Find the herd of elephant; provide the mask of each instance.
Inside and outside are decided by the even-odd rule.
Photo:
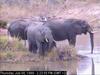
[[[93,30],[90,26],[85,20],[77,19],[63,19],[63,21],[59,21],[58,19],[52,19],[45,17],[41,16],[43,17],[39,17],[38,20],[34,18],[25,18],[19,19],[12,21],[7,24],[8,34],[9,35],[12,37],[15,37],[19,39],[19,40],[23,40],[28,41],[29,51],[33,53],[39,53],[41,55],[45,55],[45,53],[51,50],[52,50],[52,48],[56,47],[56,41],[61,41],[67,39],[69,43],[69,45],[71,45],[75,46],[76,40],[76,36],[81,34],[85,34],[89,33],[90,34],[91,46],[91,53],[93,53],[94,42],[93,39],[94,35],[93,37]]]

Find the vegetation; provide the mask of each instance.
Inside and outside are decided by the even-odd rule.
[[[6,28],[7,22],[2,20],[0,20],[0,28]]]
[[[2,60],[6,59],[4,60],[7,61],[10,59],[14,59],[16,60],[16,58],[20,57],[20,56],[29,54],[29,53],[25,47],[20,43],[22,42],[20,42],[16,39],[15,39],[12,41],[8,41],[7,36],[3,35],[2,37],[0,34],[0,59],[4,59]],[[11,61],[13,62],[14,60]]]
[[[94,25],[99,25],[99,21],[96,21],[100,19],[97,17],[99,12],[99,5],[100,1],[98,0],[74,0],[76,1],[72,0],[0,0],[1,7],[0,10],[0,20],[7,21],[8,21],[12,20],[16,18],[27,17],[42,15],[49,16],[53,16],[67,18],[75,18],[89,20],[87,21]]]
[[[4,60],[5,58],[6,60],[4,61],[7,61],[12,59],[12,62],[14,62],[14,60],[18,61],[23,60],[23,61],[27,60],[34,61],[32,60],[37,61],[41,60],[41,59],[46,61],[46,62],[50,60],[54,61],[61,60],[68,60],[70,57],[71,59],[76,56],[75,49],[67,46],[68,47],[63,46],[65,47],[59,48],[62,46],[60,46],[57,48],[51,49],[53,50],[46,55],[48,56],[42,57],[43,56],[38,57],[38,54],[36,54],[30,53],[24,45],[16,39],[12,40],[14,41],[9,41],[7,40],[7,36],[3,35],[4,36],[0,36],[0,58]],[[61,56],[61,54],[62,55],[62,59]],[[61,53],[65,53],[63,54]]]

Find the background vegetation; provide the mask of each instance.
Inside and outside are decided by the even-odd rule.
[[[100,12],[100,7],[99,9],[100,3],[100,1],[98,0],[0,0],[0,20],[4,20],[8,21],[16,18],[23,17],[38,16],[38,15],[53,16],[65,18],[79,18],[87,20],[92,24],[96,21],[98,24],[99,20],[98,22],[99,17],[98,19],[98,15]]]

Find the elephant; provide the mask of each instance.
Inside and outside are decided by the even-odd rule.
[[[41,24],[43,24],[43,21],[47,20],[46,19],[39,16],[39,17],[23,18],[20,18],[12,21],[7,24],[8,33],[8,37],[10,35],[12,37],[17,37],[19,40],[27,40],[27,37],[25,32],[24,34],[25,28],[26,28],[30,25],[32,24],[36,25]],[[26,41],[25,41],[25,45],[26,45]]]
[[[46,53],[46,52],[51,51],[51,49],[55,46],[56,48],[56,44],[54,40],[50,29],[46,26],[40,24],[36,25],[35,26],[33,25],[29,25],[25,30],[26,35],[27,33],[27,38],[29,46],[29,51],[33,53],[39,53],[39,54],[44,56]]]
[[[71,19],[64,19],[63,21],[55,20],[50,20],[46,21],[43,25],[47,26],[51,29],[53,37],[55,41],[61,41],[67,39],[68,39],[69,45],[75,46],[76,42],[76,36],[81,34],[85,34],[89,33],[90,34],[91,46],[91,53],[93,53],[94,43],[94,39],[93,41],[94,37],[93,30],[91,26],[89,25],[87,21],[79,19],[75,19],[69,18]]]
[[[26,20],[21,20],[19,19],[8,23],[7,25],[8,27],[7,26],[8,31],[8,35],[10,35],[12,37],[16,37],[20,40],[23,39],[21,40],[26,40],[27,38],[25,36],[24,32],[25,28],[29,25],[28,22],[24,21]]]

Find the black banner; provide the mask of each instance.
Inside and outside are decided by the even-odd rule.
[[[67,72],[65,71],[0,71],[0,75],[67,75]]]

